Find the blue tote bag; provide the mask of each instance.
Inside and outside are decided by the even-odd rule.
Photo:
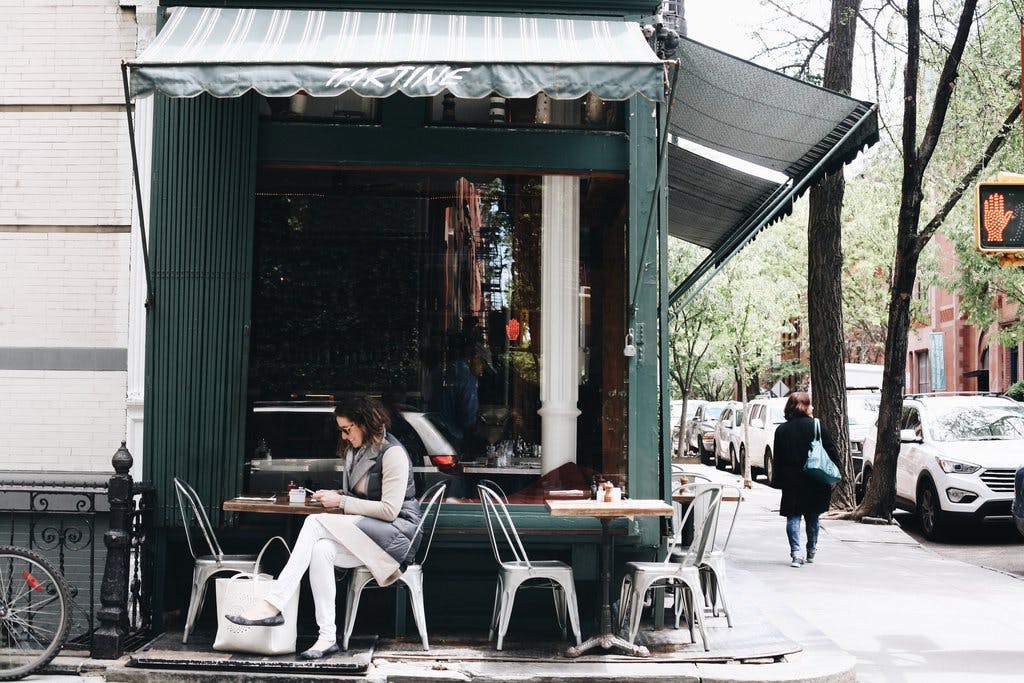
[[[833,485],[841,481],[841,476],[838,469],[826,452],[821,440],[819,419],[815,418],[814,423],[815,430],[814,438],[810,446],[807,460],[804,466],[804,472],[815,480],[829,485]]]

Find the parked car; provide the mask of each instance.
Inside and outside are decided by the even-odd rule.
[[[1016,470],[1024,464],[1024,416],[1018,403],[1008,398],[994,395],[909,395],[904,399],[900,433],[901,446],[896,469],[896,506],[915,513],[920,521],[923,534],[930,539],[939,539],[957,521],[985,522],[1010,520]],[[864,482],[869,481],[874,464],[875,440],[871,435],[864,442]]]
[[[748,403],[748,411],[750,418],[747,425],[747,436],[745,452],[749,453],[752,472],[763,472],[770,486],[775,486],[774,464],[772,454],[774,443],[774,434],[777,427],[785,421],[784,410],[788,398],[756,398]]]
[[[728,401],[715,401],[702,404],[697,409],[692,419],[687,422],[687,433],[685,437],[686,444],[691,451],[697,453],[704,464],[711,464],[714,457],[714,430],[722,411],[727,405]]]
[[[850,447],[855,483],[855,491],[858,500],[862,499],[866,484],[863,474],[863,465],[864,443],[868,438],[875,438],[877,421],[880,399],[880,393],[876,391],[848,391],[847,400]]]
[[[1014,499],[1012,507],[1012,515],[1016,526],[1019,532],[1024,536],[1024,465],[1016,471],[1014,482]]]
[[[716,467],[720,469],[725,469],[727,465],[733,472],[739,474],[742,470],[742,459],[745,455],[745,448],[743,444],[743,404],[735,401],[730,401],[723,410],[714,430]]]
[[[248,474],[246,492],[267,493],[283,491],[291,480],[309,488],[338,488],[341,484],[341,463],[337,457],[340,445],[334,414],[334,403],[324,401],[285,401],[281,402],[257,402],[253,407],[250,422],[253,455],[247,464]],[[459,456],[437,415],[418,411],[408,406],[391,406],[391,431],[407,449],[414,465],[413,470],[417,491],[423,491],[434,483],[443,480],[449,483],[448,496],[463,496]]]
[[[673,449],[678,438],[682,413],[683,400],[673,400],[670,405],[670,431]],[[688,399],[686,406],[686,416],[682,420],[685,429],[693,417],[700,406],[707,402],[699,399]],[[688,444],[684,443],[684,449],[688,449]]]

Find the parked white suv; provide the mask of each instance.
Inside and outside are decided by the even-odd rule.
[[[758,470],[764,473],[770,486],[774,486],[774,466],[772,454],[774,443],[774,434],[777,427],[785,421],[784,410],[788,398],[756,398],[748,403],[748,411],[750,418],[747,425],[747,436],[745,452],[750,454],[752,478]]]
[[[1009,398],[991,395],[911,395],[904,398],[900,434],[901,445],[896,474],[897,507],[914,512],[919,518],[923,534],[930,539],[940,538],[955,520],[980,521],[1011,520],[1015,470],[1024,464],[1024,406]],[[864,480],[869,481],[874,462],[875,437],[871,436],[864,443]]]

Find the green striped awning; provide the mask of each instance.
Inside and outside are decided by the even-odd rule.
[[[371,97],[385,97],[398,92],[414,97],[431,96],[448,91],[459,97],[479,98],[493,93],[520,99],[543,92],[555,99],[574,99],[591,92],[605,100],[623,100],[637,93],[653,101],[664,100],[664,67],[647,42],[638,23],[616,20],[372,12],[174,7],[170,19],[148,49],[130,64],[132,95],[141,96],[157,91],[173,97],[190,97],[206,92],[219,97],[236,97],[252,89],[268,96],[289,96],[301,90],[315,96],[333,96],[348,91]]]

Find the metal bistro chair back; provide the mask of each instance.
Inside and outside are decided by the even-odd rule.
[[[692,516],[694,523],[694,538],[685,550],[680,547],[675,553],[668,553],[662,563],[680,562],[685,566],[699,566],[714,548],[724,487],[722,484],[697,484],[692,487],[695,497],[682,519],[685,525],[688,516]]]
[[[209,555],[220,559],[225,555],[218,542],[205,508],[193,487],[175,476],[174,481],[179,508],[182,516],[187,544],[191,554],[194,559],[204,555]],[[197,552],[196,547],[200,539],[193,540],[193,523],[197,526],[209,552]]]
[[[509,503],[509,498],[508,496],[501,486],[492,480],[488,479],[483,479],[478,481],[478,486],[484,486],[498,494],[503,503],[507,506]]]
[[[505,562],[495,528],[500,529],[503,538],[512,556],[512,561],[524,563],[527,568],[531,566],[524,546],[513,523],[507,507],[507,500],[500,488],[495,489],[490,487],[484,482],[479,482],[478,487],[478,492],[485,515],[489,538],[494,556],[500,566]]]
[[[731,614],[726,600],[727,593],[726,589],[727,581],[725,562],[726,552],[736,521],[742,499],[742,491],[734,485],[722,485],[722,501],[730,492],[736,500],[732,513],[729,527],[720,545],[717,545],[718,537],[717,530],[713,538],[713,542],[700,563],[701,579],[707,606],[711,608],[713,616],[718,616],[720,603],[722,611],[726,617],[728,626],[732,628]]]
[[[694,515],[695,509],[704,509],[706,513],[702,522],[695,524],[693,541],[684,553],[675,547],[661,562],[628,562],[621,590],[620,627],[628,626],[627,639],[634,643],[639,630],[645,595],[653,586],[664,585],[675,587],[675,612],[677,629],[685,598],[685,610],[688,616],[691,638],[695,642],[695,628],[699,629],[705,651],[709,650],[703,621],[704,603],[699,567],[709,550],[713,530],[718,520],[718,512],[721,499],[721,486],[716,484],[704,485],[696,492],[694,501],[683,516],[683,524]]]
[[[558,622],[565,638],[567,617],[578,647],[582,643],[577,600],[572,567],[565,563],[555,560],[529,560],[522,542],[506,505],[498,493],[481,482],[477,488],[484,512],[489,537],[494,555],[499,567],[489,635],[489,641],[497,635],[496,649],[501,651],[510,619],[516,594],[525,583],[532,580],[543,580],[543,586],[552,588]],[[498,537],[499,529],[513,559],[504,559]]]
[[[439,482],[425,491],[419,499],[421,505],[426,504],[413,537],[413,547],[419,541],[419,548],[397,580],[408,587],[410,604],[424,650],[429,652],[429,646],[423,596],[423,570],[429,551],[447,486],[446,482]],[[353,569],[350,573],[345,612],[342,647],[347,651],[350,639],[354,626],[362,591],[367,588],[379,588],[367,566],[361,566]]]
[[[174,481],[176,494],[183,521],[187,543],[194,560],[193,578],[187,616],[183,634],[182,642],[186,643],[204,603],[207,582],[216,574],[224,572],[237,573],[241,572],[256,573],[257,558],[256,554],[226,555],[220,546],[201,500],[193,488],[187,483],[175,476]],[[193,540],[191,527],[194,522],[199,528],[209,553],[197,552],[198,539]]]
[[[698,483],[711,483],[712,481],[710,477],[699,473],[686,470],[682,465],[674,464],[671,467],[672,490],[673,494],[679,491],[684,490],[693,484]],[[673,524],[673,534],[672,538],[673,542],[677,544],[681,542],[683,528],[682,527],[682,505],[678,503],[674,503],[672,520]],[[686,477],[688,481],[686,484],[678,484],[680,477]]]

